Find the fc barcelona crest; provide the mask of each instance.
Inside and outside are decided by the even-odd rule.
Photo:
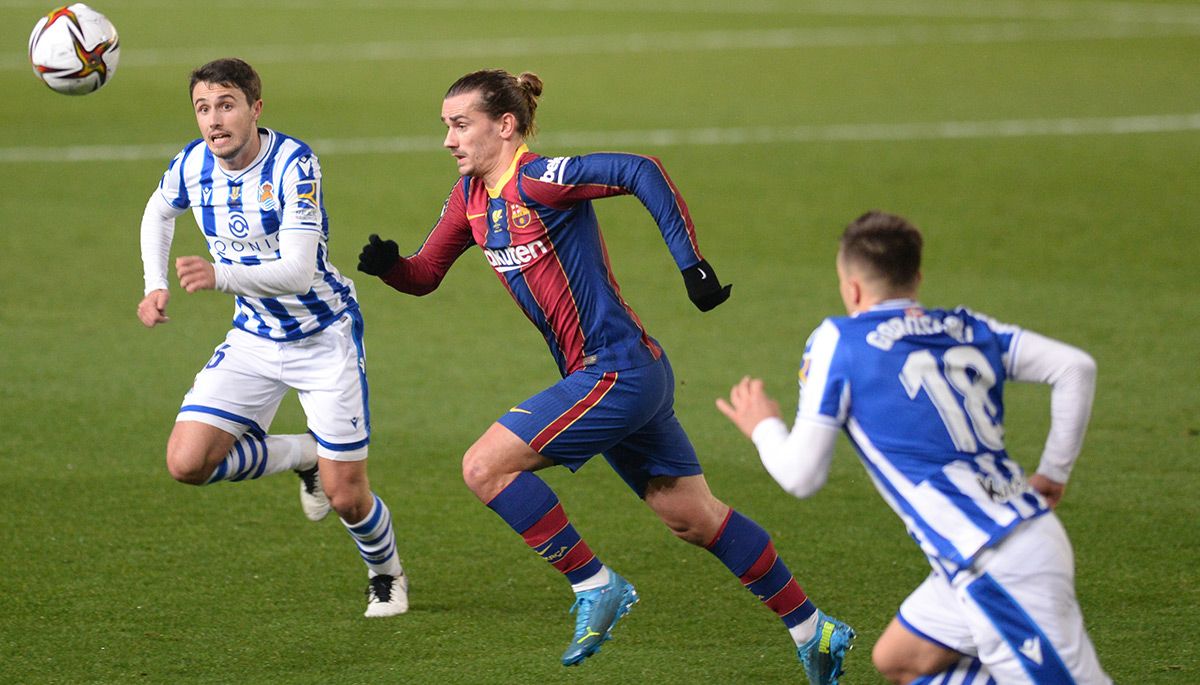
[[[532,219],[532,215],[529,209],[522,205],[510,204],[510,212],[512,225],[519,229],[523,229],[529,225]]]

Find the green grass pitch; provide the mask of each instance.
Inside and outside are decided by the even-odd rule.
[[[781,492],[712,402],[745,372],[765,377],[787,412],[795,410],[794,373],[807,332],[839,307],[833,267],[836,237],[847,220],[874,206],[908,215],[927,233],[924,302],[948,307],[960,303],[1087,348],[1101,372],[1090,433],[1060,512],[1076,548],[1079,598],[1103,663],[1119,683],[1200,683],[1195,627],[1200,621],[1200,344],[1200,87],[1200,5],[1182,2],[815,0],[544,2],[313,2],[95,0],[120,30],[123,60],[112,83],[89,97],[60,97],[37,82],[25,61],[27,33],[50,2],[0,1],[0,467],[0,683],[759,683],[803,681],[783,627],[709,555],[677,541],[599,459],[574,476],[558,469],[544,474],[600,557],[636,583],[643,598],[599,656],[570,671],[557,664],[571,629],[569,588],[461,484],[459,456],[498,414],[557,378],[543,343],[473,250],[430,297],[407,298],[366,276],[355,277],[366,323],[373,417],[371,483],[390,505],[412,586],[412,612],[392,620],[363,620],[364,568],[336,519],[312,525],[300,513],[291,476],[196,489],[173,482],[163,466],[164,443],[183,393],[229,325],[229,297],[173,291],[170,325],[145,331],[133,314],[142,289],[137,229],[143,206],[173,152],[197,135],[185,92],[189,69],[216,56],[243,55],[265,80],[263,123],[311,142],[323,163],[333,262],[350,275],[366,235],[379,231],[415,251],[455,179],[437,118],[443,91],[461,73],[491,66],[538,72],[546,82],[533,149],[550,155],[618,148],[660,156],[690,204],[705,254],[734,289],[731,301],[707,315],[694,310],[655,227],[635,199],[611,199],[596,205],[623,293],[670,354],[679,379],[677,411],[699,450],[715,494],[761,522],[811,597],[860,631],[846,683],[882,683],[868,659],[874,640],[928,568],[843,441],[826,489],[803,502]],[[1009,452],[1033,469],[1049,422],[1045,387],[1011,386],[1008,403]],[[173,254],[202,254],[200,231],[182,217]],[[289,398],[272,428],[279,433],[304,429],[298,404]]]

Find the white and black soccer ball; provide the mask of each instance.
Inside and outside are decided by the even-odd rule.
[[[102,14],[82,3],[56,8],[36,23],[29,40],[29,56],[35,74],[49,87],[57,92],[70,95],[88,94],[104,86],[112,77],[118,65],[120,49],[117,31],[111,22]]]

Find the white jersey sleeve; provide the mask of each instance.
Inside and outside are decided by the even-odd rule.
[[[1053,339],[1023,330],[1009,354],[1009,375],[1013,380],[1051,384],[1051,425],[1037,472],[1058,483],[1066,483],[1073,465],[1081,450],[1093,403],[1097,370],[1094,359],[1082,350]]]
[[[175,225],[175,218],[187,210],[180,209],[169,203],[157,190],[149,199],[142,217],[140,232],[140,240],[144,277],[144,295],[154,290],[168,289],[168,263]]]
[[[762,421],[753,431],[752,438],[765,468],[775,481],[787,492],[798,498],[806,498],[816,493],[826,482],[839,430],[825,422],[813,422],[799,417],[790,432],[783,421],[777,418],[770,418]]]
[[[800,372],[800,397],[796,420],[790,432],[781,419],[765,419],[753,431],[752,438],[765,468],[783,489],[796,497],[804,498],[815,494],[826,482],[840,428],[846,419],[849,402],[849,384],[830,370],[840,334],[835,326],[826,320],[808,339]],[[825,392],[831,383],[835,387],[832,393]]]
[[[231,294],[262,298],[306,293],[310,288],[315,274],[320,234],[317,230],[294,230],[281,229],[279,236],[279,260],[251,266],[236,263],[230,264],[214,263],[217,290]]]

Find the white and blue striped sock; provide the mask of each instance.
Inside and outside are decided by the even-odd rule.
[[[308,434],[262,436],[247,432],[235,441],[234,446],[224,460],[220,463],[205,484],[209,484],[224,480],[237,481],[252,479],[288,470],[308,468],[316,464],[316,441]]]
[[[382,575],[400,576],[404,573],[397,553],[390,511],[380,498],[372,493],[374,502],[370,511],[362,521],[352,524],[342,519],[344,525],[356,544],[368,568],[369,576]]]

